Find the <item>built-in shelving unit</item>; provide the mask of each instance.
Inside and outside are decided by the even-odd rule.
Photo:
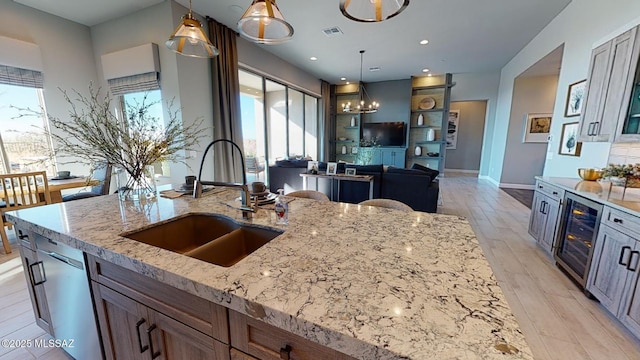
[[[440,76],[430,76],[412,77],[411,100],[411,116],[409,126],[407,160],[407,167],[414,162],[440,171],[444,170],[446,143],[446,136],[448,132],[448,122],[450,103],[451,89],[454,85],[451,73]],[[429,141],[427,135],[430,128],[435,131],[434,141]],[[421,147],[421,156],[414,155],[416,147]],[[424,124],[418,126],[418,119],[422,115]],[[438,156],[427,156],[426,153],[434,153]]]
[[[358,83],[346,85],[336,85],[332,86],[331,97],[332,97],[331,106],[332,127],[332,133],[329,134],[330,142],[329,161],[337,161],[354,162],[356,154],[352,153],[354,147],[358,147],[360,140],[360,135],[361,115],[357,113],[343,112],[343,104],[350,102],[354,107],[359,101]],[[356,126],[351,126],[353,117]],[[348,140],[340,140],[340,138],[345,138]],[[343,147],[345,147],[345,153],[343,154]]]

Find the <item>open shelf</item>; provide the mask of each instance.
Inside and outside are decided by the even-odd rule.
[[[426,156],[419,156],[411,155],[413,156],[409,156],[409,158],[416,159],[422,159],[437,160],[441,160],[444,158],[441,156],[436,157]]]
[[[439,108],[435,109],[415,109],[410,112],[415,113],[421,113],[438,112],[442,112],[446,110],[447,109],[442,108]]]
[[[435,140],[433,141],[415,141],[415,144],[440,144],[445,143],[445,141],[439,140]]]

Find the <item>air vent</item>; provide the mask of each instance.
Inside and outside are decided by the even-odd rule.
[[[337,27],[326,28],[321,31],[328,37],[333,37],[338,36],[343,34],[342,30],[336,26]]]
[[[381,70],[381,68],[377,66],[375,67],[370,67],[369,70],[371,72],[376,72]]]

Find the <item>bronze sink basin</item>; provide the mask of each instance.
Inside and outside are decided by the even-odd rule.
[[[191,214],[146,228],[123,234],[121,236],[188,256],[221,266],[228,267],[233,265],[282,233],[280,231],[239,224],[233,220],[224,216],[204,214]]]
[[[207,262],[226,267],[230,267],[270,241],[282,232],[254,227],[242,227],[185,254],[186,255]]]

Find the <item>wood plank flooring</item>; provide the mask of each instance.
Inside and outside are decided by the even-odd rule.
[[[443,201],[438,212],[466,217],[470,223],[531,348],[536,359],[591,360],[631,360],[640,359],[640,343],[595,301],[590,300],[563,274],[556,268],[552,259],[541,250],[527,232],[530,210],[507,194],[488,182],[466,174],[447,173],[439,182]],[[48,335],[35,324],[25,280],[14,239],[14,252],[8,256],[0,253],[0,339],[34,339]],[[69,359],[62,350],[25,348],[19,349],[0,348],[0,360],[15,359]]]

